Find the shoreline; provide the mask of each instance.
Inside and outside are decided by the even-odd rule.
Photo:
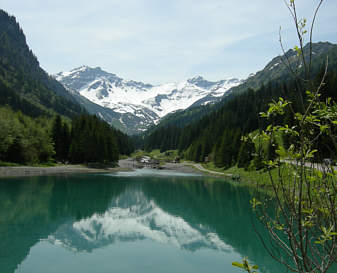
[[[81,165],[59,165],[61,166],[43,167],[22,166],[8,167],[0,167],[0,178],[19,177],[35,176],[54,175],[70,174],[91,173],[106,173],[110,172],[110,168],[105,169],[103,168],[94,168],[88,167]]]
[[[17,166],[10,166],[0,167],[0,178],[21,177],[35,176],[56,175],[72,174],[101,173],[113,173],[121,171],[131,171],[134,169],[142,168],[140,167],[142,166],[135,162],[131,159],[123,159],[118,161],[118,167],[106,167],[98,168],[90,167],[82,165],[63,165],[48,167]],[[205,172],[197,169],[190,165],[182,163],[166,163],[160,168],[163,170],[171,170],[180,172],[191,173],[205,174]]]

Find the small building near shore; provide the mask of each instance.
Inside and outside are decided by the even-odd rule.
[[[209,155],[204,157],[204,162],[207,163],[211,162],[211,156]]]
[[[172,162],[175,163],[179,163],[180,161],[180,157],[178,156],[176,157],[175,158]]]

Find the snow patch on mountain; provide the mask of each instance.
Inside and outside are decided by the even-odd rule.
[[[177,83],[170,83],[154,86],[150,84],[122,79],[114,74],[106,72],[99,67],[93,68],[85,66],[74,69],[68,72],[61,72],[54,76],[59,81],[69,90],[73,90],[82,96],[94,103],[103,107],[111,109],[117,113],[124,114],[130,114],[136,117],[146,119],[143,123],[149,126],[157,123],[159,119],[172,112],[185,109],[207,96],[213,98],[206,103],[217,101],[231,88],[241,83],[242,81],[235,79],[222,80],[217,82],[208,81],[199,76]]]

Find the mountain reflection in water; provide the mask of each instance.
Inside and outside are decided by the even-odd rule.
[[[147,198],[141,190],[142,189],[133,187],[112,200],[110,207],[107,211],[102,214],[95,214],[88,218],[73,222],[69,222],[58,229],[53,235],[49,236],[50,242],[55,242],[75,251],[91,251],[96,248],[111,244],[117,241],[125,242],[130,241],[149,239],[159,243],[168,244],[184,249],[194,251],[200,248],[209,248],[223,251],[227,251],[232,248],[227,245],[208,227],[201,225],[193,227],[181,217],[172,215],[166,212],[156,205],[155,201]]]
[[[0,267],[2,273],[25,272],[25,264],[34,259],[34,249],[44,246],[46,242],[74,253],[93,253],[98,250],[107,251],[110,246],[139,242],[140,250],[142,242],[161,245],[176,249],[175,251],[186,251],[192,255],[206,249],[208,256],[215,252],[230,257],[248,256],[252,262],[261,266],[261,272],[282,272],[278,265],[272,261],[261,246],[251,226],[251,211],[249,203],[251,196],[247,190],[210,178],[198,176],[146,176],[119,176],[97,175],[40,177],[0,180]],[[98,267],[96,272],[103,272]]]

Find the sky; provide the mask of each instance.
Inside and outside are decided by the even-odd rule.
[[[282,38],[287,49],[298,44],[290,14],[283,0],[238,0],[232,1],[218,0],[13,0],[0,0],[0,8],[15,16],[26,36],[28,44],[38,59],[42,67],[50,74],[66,71],[84,65],[101,68],[126,79],[155,84],[181,81],[199,75],[211,81],[235,77],[242,79],[262,69],[272,58],[282,54],[279,42],[279,28],[282,27]],[[316,21],[313,40],[337,43],[337,0],[324,0]],[[311,19],[319,0],[296,0],[299,17]]]

